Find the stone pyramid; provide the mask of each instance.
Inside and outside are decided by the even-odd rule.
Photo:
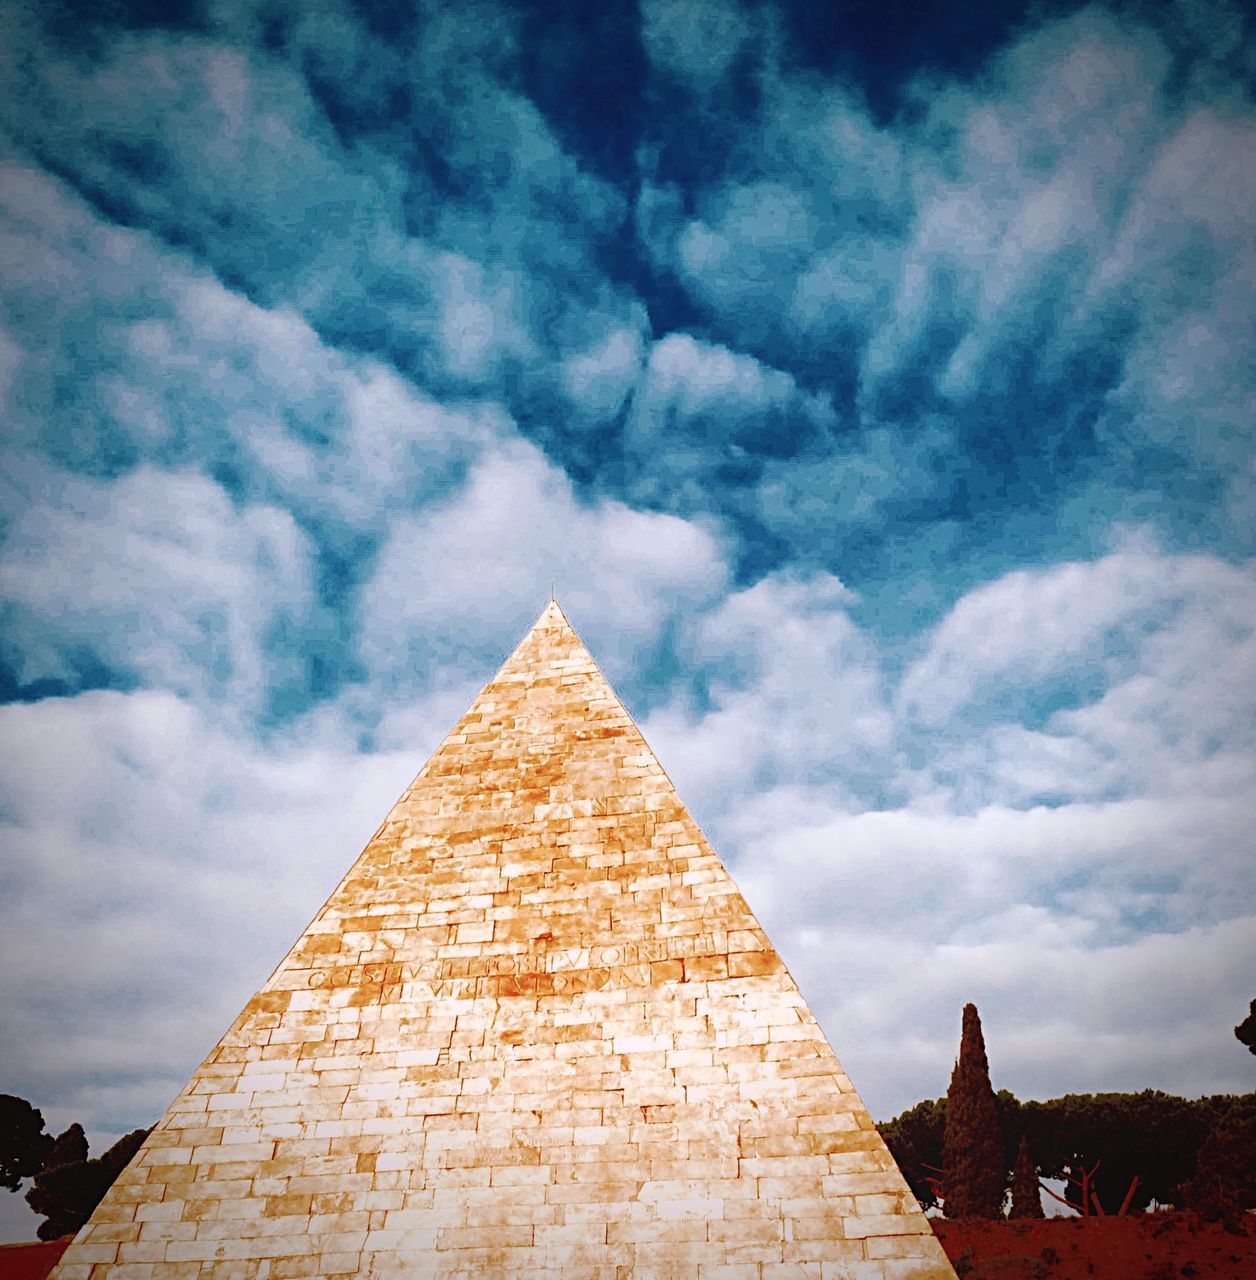
[[[790,1277],[938,1280],[955,1274],[787,970],[627,713],[553,602],[401,797],[339,887],[173,1103],[56,1268],[58,1280],[228,1280],[355,1276],[763,1279]]]

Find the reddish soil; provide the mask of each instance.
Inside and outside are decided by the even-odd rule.
[[[1190,1213],[1163,1213],[1085,1219],[1064,1217],[1033,1221],[1002,1222],[932,1219],[933,1228],[962,1280],[1245,1280],[1256,1280],[1256,1219],[1249,1214],[1238,1231],[1228,1231],[1218,1224],[1204,1223]]]
[[[1238,1233],[1200,1221],[1192,1215],[1175,1213],[1087,1219],[1055,1218],[1032,1222],[996,1222],[932,1219],[932,1226],[962,1280],[1256,1280],[1256,1218],[1249,1215]],[[0,1280],[44,1280],[71,1240],[67,1237],[55,1242],[0,1246]]]
[[[73,1237],[67,1236],[55,1241],[24,1244],[12,1244],[0,1245],[0,1280],[44,1280],[70,1243]]]

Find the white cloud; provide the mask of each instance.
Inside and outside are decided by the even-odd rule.
[[[692,622],[682,635],[682,656],[704,693],[701,705],[686,697],[654,710],[644,729],[680,787],[702,813],[719,813],[788,779],[802,785],[823,780],[840,789],[870,769],[883,769],[893,727],[882,691],[878,655],[847,614],[854,597],[836,578],[823,574],[801,577],[780,573],[727,597]]]
[[[10,398],[16,373],[24,359],[24,352],[9,334],[0,329],[0,403],[6,410],[11,409]]]
[[[141,460],[230,473],[250,499],[283,504],[305,519],[378,534],[388,507],[411,504],[449,481],[489,440],[514,429],[491,405],[440,404],[384,363],[331,346],[294,309],[263,307],[223,285],[187,256],[164,249],[143,233],[109,225],[58,184],[29,167],[5,168],[0,201],[0,265],[16,287],[7,301],[27,350],[12,336],[9,446],[50,456],[65,465],[112,469]],[[479,361],[496,360],[494,340],[479,348]],[[84,352],[70,361],[67,350],[77,342]]]
[[[11,88],[0,108],[7,135],[37,161],[52,157],[80,192],[203,257],[215,273],[267,307],[291,309],[325,334],[369,333],[377,351],[428,377],[483,386],[551,344],[554,333],[578,331],[581,312],[610,289],[593,249],[616,230],[625,206],[619,193],[569,154],[534,103],[509,85],[502,59],[514,47],[510,18],[484,4],[472,15],[425,14],[408,48],[383,39],[347,7],[333,6],[271,22],[246,6],[219,5],[206,35],[157,30],[118,35],[69,54],[32,14],[7,10],[0,42],[0,71]],[[350,141],[328,99],[356,107],[357,136]],[[409,103],[410,119],[380,118],[385,103]],[[429,143],[438,179],[415,159]]]
[[[797,453],[826,433],[836,420],[829,397],[803,389],[793,376],[742,353],[680,333],[671,333],[652,344],[627,414],[623,439],[631,464],[630,492],[636,501],[652,505],[664,503],[681,512],[708,507],[709,489],[720,485],[719,470],[729,464],[762,467],[764,459]]]
[[[1153,933],[1112,946],[1081,946],[1062,929],[1042,926],[1020,911],[1006,921],[1012,937],[990,945],[940,944],[918,938],[911,927],[868,929],[860,922],[857,899],[834,910],[833,923],[822,929],[783,935],[781,949],[866,1102],[877,1118],[887,1118],[924,1097],[944,1095],[958,1042],[960,1006],[973,1000],[981,1010],[995,1088],[1008,1088],[1022,1098],[1148,1087],[1188,1096],[1248,1090],[1251,1082],[1243,1051],[1230,1030],[1247,1008],[1256,915],[1177,933]]]
[[[953,333],[950,350],[935,374],[940,393],[961,400],[1007,386],[1008,350],[1032,341],[1042,362],[1060,361],[1080,343],[1095,340],[1068,300],[1084,295],[1090,273],[1110,247],[1123,207],[1144,168],[1167,109],[1162,97],[1169,59],[1161,43],[1144,28],[1124,25],[1093,9],[1064,21],[1044,25],[996,58],[985,78],[970,88],[921,83],[916,96],[928,115],[908,157],[916,219],[898,271],[895,304],[882,319],[862,358],[865,393],[888,384],[921,356],[920,344],[929,334]],[[1046,339],[1039,331],[1050,314]]]
[[[820,788],[763,796],[715,823],[717,847],[736,858],[735,871],[748,899],[785,957],[873,1112],[885,1118],[920,1098],[944,1093],[957,1039],[958,1009],[974,999],[984,1015],[996,1086],[1037,1098],[1107,1088],[1156,1087],[1188,1095],[1247,1088],[1243,1058],[1229,1031],[1246,1005],[1256,927],[1256,902],[1233,889],[1247,879],[1248,833],[1255,819],[1249,784],[1224,802],[1172,799],[1030,809],[987,808],[971,816],[914,808],[858,813]]]
[[[926,378],[938,396],[958,403],[1023,394],[1025,376],[1053,384],[1125,366],[1096,430],[1108,445],[1168,448],[1226,478],[1250,453],[1256,359],[1256,262],[1247,225],[1255,143],[1249,106],[1225,79],[1219,48],[1242,28],[1233,12],[1212,20],[1194,11],[1157,32],[1093,8],[1030,30],[967,82],[923,78],[910,92],[921,123],[881,128],[851,94],[791,67],[775,44],[760,49],[756,67],[757,106],[696,193],[653,180],[657,152],[645,148],[637,227],[645,249],[714,318],[721,340],[774,355],[802,341],[858,368],[861,410],[875,417],[914,378]],[[694,67],[654,55],[699,88],[727,64],[698,39],[689,43]],[[1172,87],[1173,44],[1186,41],[1193,78],[1184,96]],[[1244,482],[1237,480],[1231,505],[1240,513]]]
[[[1037,682],[1087,660],[1109,670],[1118,659],[1104,644],[1122,628],[1137,624],[1155,625],[1169,601],[1191,590],[1191,569],[1202,569],[1206,575],[1225,572],[1221,566],[1161,557],[1136,537],[1124,547],[1093,562],[1068,562],[1037,569],[1015,571],[976,588],[960,600],[927,637],[925,650],[904,675],[897,694],[901,708],[931,724],[939,722],[991,686],[1005,686],[1013,676],[1020,685]]]
[[[718,177],[696,194],[696,210],[690,214],[678,191],[646,182],[638,206],[638,231],[653,259],[675,273],[691,296],[719,320],[723,331],[771,350],[787,350],[792,343],[846,342],[875,324],[891,301],[908,213],[903,141],[876,127],[865,110],[839,88],[786,75],[770,57],[758,80],[763,102],[757,119],[738,123],[738,140]]]
[[[685,334],[671,334],[656,343],[650,353],[646,385],[637,409],[639,415],[649,417],[672,408],[686,418],[707,410],[731,412],[747,416],[762,412],[790,398],[796,391],[794,379],[784,372],[766,368],[753,358],[735,353],[724,347],[700,342]],[[666,408],[655,408],[659,402]]]
[[[832,579],[770,578],[714,607],[685,631],[685,655],[698,674],[701,696],[656,708],[643,728],[792,968],[867,1100],[882,1117],[945,1087],[960,1005],[976,999],[986,1020],[998,1084],[1028,1097],[1067,1091],[1150,1086],[1188,1094],[1246,1088],[1230,1032],[1248,997],[1256,901],[1249,889],[1256,675],[1256,585],[1249,568],[1206,557],[1172,557],[1136,539],[1099,560],[999,578],[959,600],[893,698],[883,655],[850,619],[856,601]],[[1034,729],[1024,700],[1000,697],[1050,675],[1081,667],[1102,673],[1086,700]],[[923,709],[953,717],[944,733],[921,730],[912,717]],[[992,699],[982,719],[963,713],[977,690]]]
[[[88,652],[115,672],[186,694],[226,696],[256,710],[270,681],[284,675],[283,655],[264,654],[278,628],[301,629],[313,611],[310,549],[288,512],[270,507],[234,504],[224,490],[197,472],[162,472],[146,466],[116,481],[94,481],[52,472],[26,473],[0,555],[0,596],[10,608],[9,640],[22,682],[71,678],[76,656]]]
[[[262,745],[234,720],[215,718],[170,692],[146,691],[130,694],[103,692],[0,708],[0,805],[5,815],[5,926],[2,937],[8,995],[2,1012],[9,1088],[99,1130],[149,1122],[165,1105],[325,898],[435,742],[412,742],[405,754],[362,756],[346,744],[345,726],[306,726]],[[101,1077],[117,1082],[119,1092],[97,1087]]]
[[[362,654],[373,673],[387,684],[431,677],[442,667],[476,668],[495,654],[500,658],[537,615],[553,588],[578,629],[586,622],[598,653],[611,670],[631,670],[657,638],[663,620],[717,597],[728,573],[715,537],[699,526],[667,515],[640,512],[614,501],[585,502],[577,497],[567,476],[531,446],[520,441],[482,455],[471,469],[464,486],[415,515],[394,519],[372,578],[363,590],[359,619]]]
[[[1256,321],[1251,301],[1256,288],[1256,250],[1250,234],[1250,210],[1256,197],[1256,125],[1251,118],[1200,107],[1163,141],[1122,222],[1111,253],[1097,268],[1090,292],[1098,302],[1113,296],[1130,298],[1142,322],[1124,361],[1123,376],[1109,398],[1100,429],[1115,440],[1149,440],[1180,455],[1188,464],[1218,472],[1236,496],[1241,496],[1244,466],[1251,453],[1256,397]]]
[[[896,693],[900,716],[938,731],[928,772],[931,782],[963,791],[969,804],[999,799],[1017,802],[1115,794],[1231,795],[1249,774],[1256,737],[1256,582],[1251,564],[1232,565],[1208,556],[1166,556],[1136,541],[1095,561],[1014,573],[971,591],[935,628],[921,657],[907,670]],[[1052,711],[1052,680],[1074,681],[1063,703]]]
[[[485,381],[508,355],[523,359],[532,354],[532,345],[527,330],[523,300],[527,285],[514,273],[500,273],[492,280],[482,267],[458,254],[443,254],[435,264],[433,288],[441,300],[438,333],[446,368],[460,377],[476,383]]]

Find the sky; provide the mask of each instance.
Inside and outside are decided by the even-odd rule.
[[[53,1130],[81,1120],[98,1154],[114,1135],[154,1121],[339,880],[399,793],[555,592],[773,938],[875,1118],[946,1092],[965,1001],[981,1009],[994,1083],[1024,1098],[1153,1087],[1188,1096],[1256,1089],[1256,1063],[1231,1033],[1256,991],[1256,235],[1256,18],[1228,0],[918,6],[905,0],[382,3],[376,0],[13,2],[0,8],[0,1088],[39,1105]],[[30,1238],[35,1218],[5,1195],[0,1215],[7,1238]]]

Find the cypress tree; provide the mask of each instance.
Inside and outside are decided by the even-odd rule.
[[[948,1087],[943,1166],[944,1214],[949,1218],[979,1218],[996,1219],[1001,1217],[1006,1179],[1006,1166],[996,1098],[990,1082],[987,1057],[977,1008],[970,1003],[964,1006],[960,1052]]]
[[[1013,1172],[1009,1219],[1042,1219],[1044,1215],[1037,1169],[1030,1152],[1027,1137],[1022,1135]]]

